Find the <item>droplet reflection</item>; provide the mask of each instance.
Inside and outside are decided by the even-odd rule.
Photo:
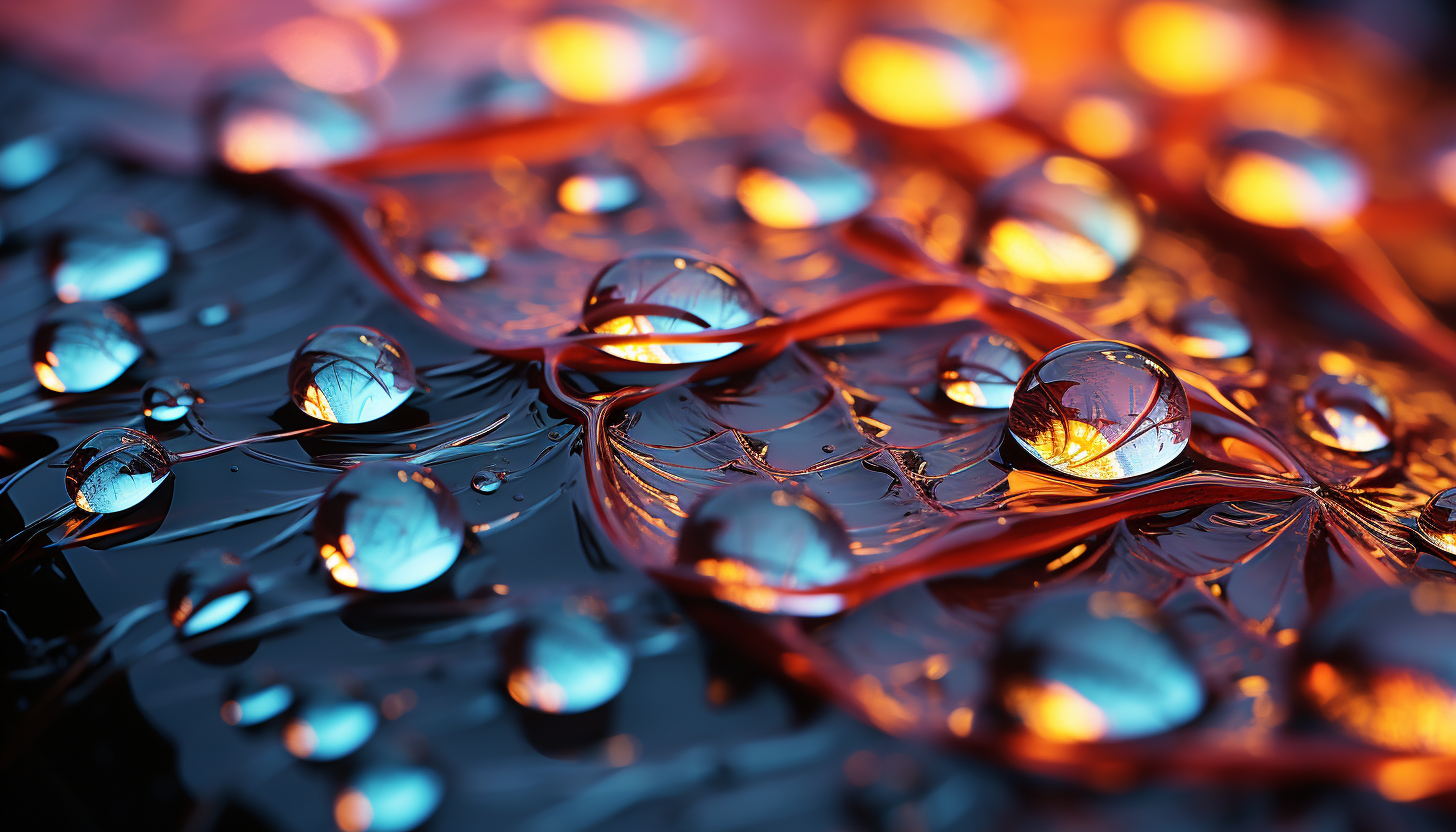
[[[264,81],[243,86],[234,93],[223,108],[217,130],[218,153],[227,165],[236,170],[251,173],[277,168],[314,167],[365,152],[376,142],[373,127],[361,114],[332,96],[285,82]]]
[[[1153,0],[1133,7],[1123,20],[1120,34],[1121,46],[1130,66],[1142,77],[1163,90],[1178,95],[1204,95],[1220,91],[1257,72],[1263,65],[1270,50],[1270,35],[1263,20],[1236,8],[1194,0]]]
[[[948,399],[975,408],[1002,409],[1009,407],[1018,381],[1031,360],[1013,339],[994,333],[966,333],[948,344],[940,358],[940,387]]]
[[[1228,212],[1249,222],[1274,227],[1326,226],[1353,216],[1364,206],[1368,193],[1365,171],[1353,157],[1339,151],[1315,145],[1304,139],[1269,131],[1252,131],[1238,136],[1225,143],[1208,178],[1208,193]]]
[[[299,347],[290,365],[288,377],[292,399],[295,405],[310,416],[328,422],[351,424],[373,421],[393,411],[408,398],[415,386],[415,372],[412,363],[397,342],[382,333],[367,327],[345,325],[329,327],[312,336]]]
[[[1242,320],[1224,303],[1216,298],[1207,298],[1186,303],[1180,307],[1169,326],[1175,346],[1185,354],[1196,358],[1211,359],[1230,358],[1245,355],[1252,346],[1252,336]]]
[[[1422,508],[1418,517],[1418,527],[1422,535],[1430,544],[1447,553],[1456,555],[1456,488],[1449,488],[1432,496]]]
[[[203,401],[186,382],[173,376],[150,380],[142,389],[142,412],[145,417],[161,423],[174,422],[186,417],[194,405]]]
[[[69,459],[65,481],[67,493],[77,506],[83,510],[98,513],[115,513],[135,506],[157,489],[171,472],[172,458],[168,451],[148,434],[127,428],[108,428],[91,435],[78,446]]]
[[[171,246],[165,239],[125,221],[95,226],[66,235],[57,243],[51,268],[52,285],[57,297],[66,303],[109,300],[123,296],[152,282],[166,272],[171,262]]]
[[[59,164],[61,157],[60,146],[51,138],[41,133],[14,140],[0,148],[0,189],[15,190],[26,187],[44,178]]]
[[[641,191],[636,178],[628,171],[613,167],[601,170],[582,170],[571,174],[560,183],[557,190],[558,203],[567,212],[579,215],[590,215],[611,213],[629,207],[639,199]]]
[[[794,229],[826,225],[857,215],[868,205],[873,195],[872,183],[866,174],[837,160],[802,149],[789,147],[764,154],[741,173],[737,186],[737,198],[744,211],[757,223],[774,228]]]
[[[352,753],[368,741],[375,731],[378,723],[378,716],[374,707],[362,702],[347,700],[312,703],[304,707],[286,725],[283,732],[283,742],[286,749],[297,758],[325,761],[339,759]]]
[[[334,805],[334,819],[342,832],[408,832],[425,822],[436,811],[444,791],[443,779],[431,769],[411,766],[377,766],[359,773],[339,794]]]
[[[221,717],[226,724],[245,727],[261,724],[283,713],[294,703],[294,693],[287,684],[274,683],[263,685],[255,684],[241,685],[233,690],[221,707]]]
[[[36,377],[45,388],[57,392],[87,392],[99,389],[115,381],[140,358],[144,351],[139,330],[127,311],[116,304],[102,302],[69,304],[51,310],[40,321],[32,338],[31,360]]]
[[[1295,400],[1295,410],[1300,428],[1309,437],[1326,446],[1353,453],[1371,452],[1387,447],[1393,439],[1394,428],[1390,401],[1374,382],[1359,373],[1347,357],[1333,353],[1327,353],[1321,357],[1321,367],[1302,394]]]
[[[510,669],[507,680],[507,693],[523,706],[550,713],[578,713],[599,707],[617,695],[625,685],[631,669],[631,653],[594,618],[574,612],[556,610],[532,618],[518,633],[514,643],[508,646]]]
[[[1020,88],[1020,73],[1012,55],[995,44],[981,40],[965,39],[931,29],[903,29],[862,35],[849,45],[840,64],[840,83],[846,95],[866,112],[889,123],[922,128],[944,128],[995,115],[1011,104]]]
[[[252,600],[253,592],[250,586],[250,574],[236,555],[219,550],[211,550],[189,559],[174,576],[168,590],[168,606],[171,620],[181,636],[188,637],[212,630],[234,619]]]
[[[699,44],[666,24],[612,6],[597,6],[551,17],[534,26],[528,36],[529,62],[538,79],[559,96],[572,101],[601,104],[631,100],[673,85],[695,70],[699,59]]]

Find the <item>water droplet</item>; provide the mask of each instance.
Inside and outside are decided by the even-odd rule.
[[[409,832],[424,823],[437,809],[444,792],[443,778],[430,769],[412,766],[375,766],[356,775],[337,797],[334,806],[335,821],[342,832]]]
[[[583,314],[583,324],[590,332],[615,334],[688,333],[735,328],[753,323],[763,314],[759,302],[739,277],[724,267],[688,252],[650,251],[630,255],[606,267],[592,285]],[[683,343],[669,344],[637,343],[601,347],[605,352],[632,361],[656,364],[671,364],[710,361],[733,353],[743,345],[739,343]]]
[[[1176,459],[1188,444],[1192,423],[1183,385],[1164,362],[1137,347],[1114,341],[1071,342],[1050,352],[1026,371],[1014,393],[1007,426],[1015,440],[1038,460],[1065,474],[1087,480],[1111,480],[1148,475]]]
[[[840,519],[831,507],[806,488],[793,483],[749,481],[711,491],[693,505],[682,528],[677,548],[677,563],[716,581],[715,594],[721,599],[755,611],[783,611],[806,616],[831,614],[840,610],[838,598],[780,595],[775,589],[812,589],[845,580],[854,570],[849,538]]]
[[[157,422],[173,422],[184,418],[190,411],[193,405],[203,401],[186,382],[174,377],[165,377],[150,381],[142,388],[142,415]]]
[[[993,333],[966,333],[948,344],[940,358],[940,388],[951,400],[970,407],[1002,409],[1009,408],[1018,381],[1031,360],[1015,341],[1005,336]]]
[[[698,44],[664,22],[644,18],[624,9],[598,5],[547,18],[534,26],[527,37],[530,66],[542,83],[562,98],[585,103],[610,103],[634,99],[677,83],[697,68],[699,57]]]
[[[512,500],[518,502],[522,502],[525,498],[523,494],[518,493],[513,495]]]
[[[1005,708],[1032,732],[1048,740],[1063,742],[1115,741],[1157,735],[1189,722],[1202,710],[1206,696],[1197,672],[1163,627],[1150,603],[1131,593],[1102,591],[1041,596],[1019,612],[1004,628],[998,660],[1000,697]]]
[[[212,630],[230,621],[240,614],[253,598],[249,572],[237,556],[220,550],[210,550],[187,560],[173,577],[168,592],[168,606],[171,621],[183,638]]]
[[[1362,208],[1369,192],[1364,170],[1354,158],[1340,151],[1316,145],[1304,139],[1272,131],[1250,131],[1227,141],[1220,150],[1208,180],[1208,192],[1219,205],[1235,216],[1260,225],[1276,227],[1326,226],[1352,216]]]
[[[472,488],[483,494],[492,494],[499,490],[504,481],[505,477],[496,471],[484,470],[476,473],[472,479]]]
[[[363,745],[376,731],[379,716],[371,705],[353,700],[337,700],[314,703],[305,706],[286,725],[283,732],[283,742],[288,752],[301,759],[332,761],[347,756]]]
[[[485,275],[489,269],[491,261],[487,256],[468,247],[430,247],[419,256],[420,268],[428,275],[438,280],[455,283],[465,282],[477,279]]]
[[[246,727],[261,724],[283,713],[294,703],[294,693],[290,687],[281,683],[245,683],[234,687],[221,709],[222,720],[230,725]]]
[[[45,388],[57,392],[87,392],[99,389],[113,382],[135,363],[144,351],[139,330],[129,314],[119,305],[103,302],[68,304],[51,310],[40,321],[33,336],[31,356],[36,377]]]
[[[846,95],[863,110],[884,121],[909,127],[932,128],[949,127],[996,114],[1011,104],[1020,88],[1020,72],[1011,53],[988,41],[958,37],[931,29],[901,29],[864,34],[851,43],[840,60],[840,83]]]
[[[258,172],[275,168],[314,167],[365,152],[375,143],[374,129],[362,115],[331,95],[273,79],[244,84],[237,89],[223,109],[218,130],[218,152],[229,167],[244,172]]]
[[[831,444],[826,444],[821,447],[822,452],[827,453],[825,454],[831,453],[835,450],[835,446]]]
[[[351,424],[373,421],[393,411],[408,398],[415,386],[415,369],[398,342],[369,327],[346,325],[329,327],[312,336],[299,347],[289,368],[289,386],[294,404],[310,416],[328,422]]]
[[[172,458],[169,452],[148,434],[128,428],[109,428],[97,432],[83,441],[72,454],[68,463],[65,482],[67,493],[80,509],[97,513],[115,513],[137,505],[159,487],[171,472]]]
[[[456,499],[429,468],[391,461],[369,461],[347,470],[330,484],[319,504],[313,527],[313,537],[335,581],[345,586],[380,592],[395,592],[418,588],[443,574],[456,560],[464,540],[463,522]]]
[[[1300,679],[1304,695],[1324,717],[1348,733],[1375,745],[1402,751],[1438,754],[1456,754],[1456,666],[1451,662],[1449,646],[1456,638],[1456,588],[1449,584],[1424,583],[1411,588],[1393,587],[1367,593],[1333,610],[1309,631],[1301,646],[1306,661]]]
[[[61,150],[56,141],[50,137],[42,134],[35,134],[12,141],[0,148],[0,189],[17,190],[33,184],[48,175],[61,161]]]
[[[1175,346],[1185,354],[1196,358],[1217,359],[1237,357],[1246,354],[1252,346],[1252,337],[1244,323],[1227,305],[1216,297],[1186,302],[1176,313],[1169,326]]]
[[[1098,94],[1080,95],[1069,103],[1062,117],[1062,131],[1072,148],[1085,155],[1101,159],[1121,157],[1138,148],[1145,139],[1145,117],[1134,99],[1120,95]]]
[[[1272,37],[1264,20],[1246,11],[1193,0],[1154,0],[1134,6],[1123,20],[1119,34],[1122,48],[1130,66],[1142,77],[1164,91],[1179,95],[1205,95],[1223,90],[1260,70],[1269,56]]]
[[[574,172],[561,182],[557,190],[557,200],[561,207],[569,213],[581,215],[605,214],[621,210],[630,206],[640,198],[641,192],[637,179],[632,173],[617,165],[596,164]]]
[[[171,263],[171,245],[163,238],[126,221],[96,225],[60,238],[55,248],[51,265],[52,285],[57,297],[64,302],[103,301],[123,296],[152,282],[166,272]]]
[[[552,441],[559,441],[562,437],[562,433],[557,430],[552,430],[547,433],[548,439]]]
[[[1422,508],[1418,518],[1418,527],[1422,535],[1430,544],[1447,553],[1456,555],[1456,488],[1449,488],[1432,496]]]
[[[1050,156],[1026,166],[991,185],[982,199],[980,226],[984,231],[977,247],[986,266],[1045,283],[1062,284],[1097,283],[1110,277],[1137,252],[1143,237],[1143,224],[1131,196],[1107,171],[1092,162],[1068,156]]]
[[[392,71],[399,49],[399,39],[393,28],[382,18],[361,14],[333,16],[318,15],[298,17],[273,27],[264,35],[263,46],[269,58],[291,79],[301,85],[336,94],[358,93],[378,83]]]
[[[1376,384],[1356,371],[1347,361],[1329,361],[1322,357],[1322,363],[1336,372],[1318,371],[1304,392],[1295,402],[1295,409],[1301,431],[1321,444],[1347,452],[1362,453],[1383,449],[1391,443],[1393,435],[1392,409],[1389,400]]]
[[[523,706],[550,713],[578,713],[599,707],[617,695],[625,685],[631,670],[631,653],[595,619],[573,612],[556,610],[533,617],[521,628],[507,647],[510,669],[507,680],[507,693]]]
[[[220,326],[232,319],[235,313],[231,305],[227,303],[217,303],[200,308],[196,314],[196,320],[201,326],[208,327]]]
[[[736,188],[737,198],[744,211],[757,223],[773,228],[794,229],[827,225],[856,215],[867,207],[873,196],[873,186],[868,176],[861,171],[832,158],[814,153],[802,147],[787,145],[762,153],[741,172]]]

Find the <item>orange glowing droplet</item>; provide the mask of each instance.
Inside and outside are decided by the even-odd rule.
[[[336,823],[342,832],[364,832],[370,828],[374,814],[372,805],[365,795],[354,789],[346,789],[337,798],[334,808],[334,815]]]
[[[1141,140],[1142,129],[1134,113],[1126,104],[1114,98],[1089,94],[1073,101],[1063,116],[1062,129],[1072,147],[1085,155],[1097,158],[1113,158],[1125,155],[1135,149]]]
[[[299,84],[330,93],[338,94],[359,92],[379,82],[391,71],[398,55],[399,46],[397,36],[386,22],[369,16],[346,17],[311,16],[297,19],[277,26],[268,33],[264,43],[267,54],[282,71]]]
[[[1013,686],[1006,694],[1006,706],[1033,733],[1047,740],[1065,743],[1096,741],[1106,733],[1107,719],[1100,709],[1074,689],[1058,680]]]
[[[1268,58],[1270,36],[1263,21],[1256,17],[1194,0],[1155,0],[1136,6],[1124,18],[1120,33],[1121,46],[1130,66],[1147,81],[1167,92],[1177,95],[1204,95],[1221,91],[1258,71]]]

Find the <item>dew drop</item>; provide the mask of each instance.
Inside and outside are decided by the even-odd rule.
[[[641,190],[636,177],[629,171],[617,165],[597,164],[575,171],[564,179],[557,188],[557,200],[561,208],[572,214],[589,215],[612,213],[629,207],[640,198]]]
[[[14,140],[0,148],[0,189],[17,190],[38,182],[54,170],[61,160],[61,149],[55,140],[43,134],[35,134]]]
[[[505,479],[500,473],[486,469],[476,473],[472,479],[472,488],[481,494],[492,494],[499,490]]]
[[[393,411],[408,398],[416,385],[414,366],[398,343],[384,334],[368,327],[345,325],[329,327],[312,336],[299,347],[290,365],[288,379],[293,403],[308,415],[326,422],[353,424],[373,421]]]
[[[1003,706],[1032,733],[1055,742],[1116,741],[1158,735],[1191,721],[1202,709],[1207,697],[1196,670],[1163,627],[1150,603],[1131,593],[1100,591],[1041,596],[1016,614],[1003,630],[997,663],[998,689]]]
[[[1221,91],[1259,71],[1267,60],[1273,38],[1264,19],[1249,12],[1220,3],[1202,2],[1198,0],[1150,0],[1132,7],[1122,21],[1119,38],[1123,52],[1133,70],[1156,87],[1176,95],[1205,95]]]
[[[1366,174],[1357,161],[1347,154],[1287,134],[1270,131],[1250,131],[1225,142],[1218,153],[1207,183],[1211,197],[1229,213],[1255,224],[1276,227],[1325,226],[1350,217],[1364,206],[1368,193]]]
[[[524,494],[518,493],[513,495],[512,499],[516,502],[522,502],[525,498]]]
[[[1432,496],[1422,508],[1418,517],[1418,528],[1425,540],[1446,553],[1456,555],[1456,488],[1449,488]]]
[[[812,589],[844,581],[854,570],[849,536],[835,511],[810,490],[794,483],[748,481],[711,491],[693,505],[682,528],[675,562],[715,581],[715,595],[726,602],[761,612],[782,611],[804,616],[827,615],[839,611],[841,603],[837,597],[782,595],[776,589]]]
[[[444,794],[444,780],[435,772],[427,768],[412,766],[374,766],[356,775],[338,795],[334,804],[334,819],[342,832],[409,832],[424,823],[436,810]]]
[[[831,444],[826,444],[821,447],[821,451],[826,454],[834,452],[835,446]]]
[[[594,6],[547,18],[534,26],[528,34],[528,58],[532,69],[543,84],[562,98],[583,103],[611,103],[635,99],[677,83],[696,69],[700,59],[698,43],[669,25],[612,6]]]
[[[815,153],[801,147],[785,145],[762,153],[741,172],[736,189],[737,198],[745,213],[757,223],[773,228],[794,229],[822,226],[852,217],[865,209],[873,197],[872,183],[865,173],[833,158]]]
[[[193,406],[203,400],[187,383],[175,377],[165,377],[149,381],[142,389],[142,412],[145,417],[157,422],[173,422],[185,418]]]
[[[286,749],[297,758],[323,761],[339,759],[352,753],[370,739],[378,726],[378,715],[372,705],[348,699],[313,703],[305,706],[286,725],[283,731],[283,741]]]
[[[840,62],[840,83],[847,97],[872,116],[890,123],[919,128],[945,128],[994,115],[1010,105],[1020,89],[1020,72],[1010,52],[988,41],[958,37],[931,29],[899,29],[863,34],[849,45]]]
[[[109,428],[97,432],[81,442],[69,459],[65,481],[67,493],[77,506],[86,511],[105,514],[123,511],[138,504],[158,488],[171,472],[172,456],[165,448],[148,434],[128,428]]]
[[[1320,362],[1328,369],[1317,372],[1306,390],[1295,401],[1295,410],[1300,428],[1310,438],[1326,446],[1348,452],[1361,453],[1380,450],[1391,444],[1394,428],[1390,401],[1376,384],[1355,370],[1345,357],[1327,353]]]
[[[231,320],[234,316],[234,310],[229,303],[216,303],[203,307],[196,312],[196,320],[201,326],[208,327],[219,326]]]
[[[1252,336],[1242,320],[1223,302],[1215,297],[1187,302],[1178,309],[1169,326],[1174,345],[1185,354],[1196,358],[1211,359],[1231,358],[1245,355],[1252,346]]]
[[[980,223],[983,232],[976,246],[985,265],[1017,276],[1050,284],[1088,284],[1104,281],[1130,260],[1140,247],[1143,235],[1142,221],[1130,195],[1107,171],[1094,163],[1069,156],[1049,156],[1022,168],[991,184],[982,199]]]
[[[1170,463],[1182,453],[1191,435],[1191,417],[1183,385],[1164,362],[1136,346],[1113,341],[1080,341],[1054,349],[1029,368],[1014,391],[1007,426],[1019,445],[1040,461],[1062,473],[1087,480],[1113,480],[1147,475]]]
[[[67,303],[110,300],[130,293],[152,282],[165,273],[172,263],[171,245],[162,237],[127,222],[114,222],[94,226],[68,234],[58,240],[53,252],[50,272],[53,289],[58,298]]]
[[[578,713],[599,707],[617,695],[625,685],[632,666],[631,653],[594,618],[574,612],[555,610],[534,617],[521,627],[507,647],[507,658],[510,668],[507,679],[507,692],[519,704],[540,711],[551,713]]]
[[[941,354],[939,362],[941,391],[951,400],[970,407],[993,409],[1009,408],[1018,381],[1031,360],[1015,341],[1005,336],[993,333],[967,333],[953,340]]]
[[[464,540],[463,522],[456,499],[429,468],[391,461],[368,461],[349,469],[332,482],[320,500],[313,527],[314,540],[332,576],[340,585],[378,592],[398,592],[422,586],[440,576],[455,562]]]
[[[288,685],[274,682],[247,682],[233,687],[221,708],[222,720],[230,725],[245,727],[261,724],[281,714],[292,706],[295,698],[293,691]]]
[[[135,363],[144,351],[139,330],[125,309],[113,303],[98,302],[69,304],[52,309],[40,321],[33,335],[31,352],[32,364],[36,377],[45,388],[57,392],[87,392],[99,389],[113,382]]]
[[[427,275],[437,280],[454,283],[462,283],[478,279],[487,273],[492,262],[486,251],[486,247],[465,233],[437,233],[430,236],[429,241],[418,259],[421,270]]]
[[[249,573],[238,556],[219,550],[209,550],[189,559],[174,576],[168,589],[168,605],[170,620],[181,636],[187,637],[210,631],[234,619],[253,599]]]
[[[277,168],[315,167],[365,152],[375,143],[374,130],[365,117],[333,96],[275,79],[265,79],[242,85],[231,95],[222,110],[217,130],[218,153],[227,165],[236,170],[251,173]]]
[[[650,251],[630,255],[607,266],[592,284],[583,314],[583,324],[590,332],[608,334],[689,333],[736,328],[753,323],[763,314],[760,304],[740,278],[726,268],[689,252]],[[603,346],[603,351],[626,360],[654,364],[675,364],[714,360],[737,351],[743,344],[733,343],[643,343]]]

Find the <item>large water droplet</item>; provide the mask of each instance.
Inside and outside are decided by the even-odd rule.
[[[972,332],[962,335],[947,345],[939,360],[940,388],[950,400],[972,407],[1002,409],[1009,407],[1018,381],[1031,360],[1014,340],[1000,334]]]
[[[94,226],[65,235],[56,243],[51,266],[52,285],[57,297],[64,302],[103,301],[123,296],[152,282],[166,272],[171,263],[171,247],[167,240],[128,222],[113,222]]]
[[[0,148],[0,189],[15,190],[29,186],[48,175],[60,163],[61,151],[57,141],[43,134],[35,134],[12,141]]]
[[[1138,347],[1114,341],[1086,341],[1070,343],[1050,352],[1028,370],[1017,387],[1009,413],[1008,427],[1015,440],[1038,460],[1065,474],[1088,480],[1113,480],[1146,475],[1168,464],[1181,454],[1191,435],[1191,419],[1184,387],[1166,364]]]
[[[1358,372],[1346,357],[1328,353],[1321,357],[1321,370],[1315,374],[1306,390],[1295,401],[1295,410],[1300,428],[1308,436],[1321,444],[1347,452],[1362,453],[1383,449],[1391,443],[1394,429],[1390,402],[1376,384]]]
[[[618,102],[637,98],[672,85],[696,69],[699,59],[698,44],[668,25],[612,6],[593,6],[548,18],[531,28],[528,39],[529,62],[536,75],[551,91],[569,100],[590,103]]]
[[[507,649],[510,668],[507,680],[507,691],[514,700],[527,707],[550,713],[578,713],[599,707],[617,695],[625,685],[631,669],[631,653],[596,620],[580,613],[554,610],[534,617],[521,628]]]
[[[221,114],[217,131],[218,153],[229,167],[246,172],[257,172],[275,168],[313,167],[365,152],[375,141],[373,128],[362,115],[332,96],[279,80],[265,80],[241,86],[229,99]]]
[[[1304,639],[1305,666],[1301,680],[1304,694],[1322,715],[1352,735],[1379,746],[1403,751],[1438,754],[1456,754],[1456,655],[1448,648],[1456,639],[1456,586],[1428,582],[1412,588],[1390,588],[1368,593],[1330,612]]]
[[[998,666],[1002,705],[1034,734],[1058,742],[1116,741],[1160,734],[1190,721],[1203,709],[1205,692],[1195,669],[1164,629],[1150,603],[1130,593],[1103,591],[1043,596],[1019,612],[1003,631]]]
[[[1334,149],[1318,146],[1304,139],[1272,131],[1252,131],[1233,138],[1223,145],[1208,180],[1209,193],[1225,210],[1249,222],[1272,227],[1321,226],[1341,221],[1357,213],[1367,200],[1368,188],[1364,170],[1353,157]]]
[[[377,728],[378,716],[374,707],[366,703],[349,700],[335,700],[313,703],[306,706],[284,727],[283,740],[286,749],[297,758],[325,761],[339,759],[357,750],[371,737]]]
[[[455,561],[463,544],[464,526],[456,498],[426,467],[390,461],[369,461],[344,472],[327,488],[319,504],[313,527],[313,537],[334,579],[345,586],[380,592],[395,592],[418,588],[443,574]]]
[[[375,420],[393,411],[409,397],[416,383],[414,367],[398,343],[376,330],[361,326],[344,325],[329,327],[312,336],[299,347],[289,367],[289,387],[294,404],[310,416],[328,422],[354,424]]]
[[[866,174],[837,160],[795,146],[784,146],[761,154],[742,171],[737,186],[737,198],[744,211],[757,223],[774,228],[795,229],[825,225],[849,218],[861,212],[871,202],[874,187]]]
[[[591,286],[583,314],[583,324],[590,332],[615,334],[686,333],[730,329],[754,323],[762,314],[760,304],[740,278],[726,268],[689,252],[649,251],[630,255],[606,267]],[[656,364],[692,363],[717,359],[740,349],[741,343],[637,343],[602,347],[604,351],[628,360]]]
[[[141,390],[142,412],[145,417],[161,423],[174,422],[183,418],[188,414],[193,406],[202,400],[187,383],[175,377],[165,377],[149,381]]]
[[[610,213],[629,207],[640,198],[641,190],[636,177],[629,171],[618,165],[595,164],[578,169],[562,180],[557,189],[557,200],[562,208],[572,214],[589,215]]]
[[[69,304],[50,310],[39,322],[33,336],[31,355],[35,376],[44,387],[55,392],[90,392],[110,384],[135,363],[144,351],[139,330],[130,315],[119,305],[102,302]]]
[[[249,572],[237,556],[221,550],[211,550],[189,559],[174,576],[168,590],[168,606],[171,621],[183,638],[212,630],[230,621],[243,611],[253,598]]]
[[[436,811],[444,791],[443,779],[435,772],[427,768],[411,766],[376,766],[359,773],[339,794],[334,805],[334,819],[342,832],[408,832],[425,822]]]
[[[1418,515],[1418,528],[1422,535],[1430,544],[1447,553],[1456,555],[1456,488],[1449,488],[1431,496]]]
[[[233,688],[221,707],[221,717],[226,724],[246,727],[260,724],[281,714],[294,703],[294,693],[288,685],[275,682],[246,682]]]
[[[1011,104],[1020,87],[1020,73],[1011,53],[987,41],[962,38],[930,29],[900,29],[862,35],[849,45],[841,60],[840,83],[847,96],[865,111],[881,120],[910,127],[933,128],[949,127],[996,114]]]
[[[1137,252],[1143,237],[1142,221],[1129,194],[1107,171],[1092,162],[1068,156],[1051,156],[1030,164],[992,184],[982,199],[978,250],[985,265],[1025,278],[1053,284],[1097,283],[1111,276]]]
[[[1185,303],[1176,313],[1169,326],[1175,346],[1185,354],[1196,358],[1213,359],[1230,358],[1245,355],[1252,346],[1252,337],[1247,327],[1227,305],[1217,298],[1206,298]]]
[[[80,509],[97,513],[115,513],[137,505],[159,487],[171,472],[172,458],[169,452],[148,434],[128,428],[108,428],[91,435],[78,446],[69,459],[65,481],[67,493]]]
[[[849,537],[834,509],[806,488],[793,483],[750,481],[712,491],[694,503],[682,528],[677,549],[677,562],[716,581],[715,596],[748,609],[765,612],[779,610],[805,616],[826,615],[839,611],[841,602],[834,597],[783,595],[776,589],[811,589],[836,583],[848,578],[854,569]]]

